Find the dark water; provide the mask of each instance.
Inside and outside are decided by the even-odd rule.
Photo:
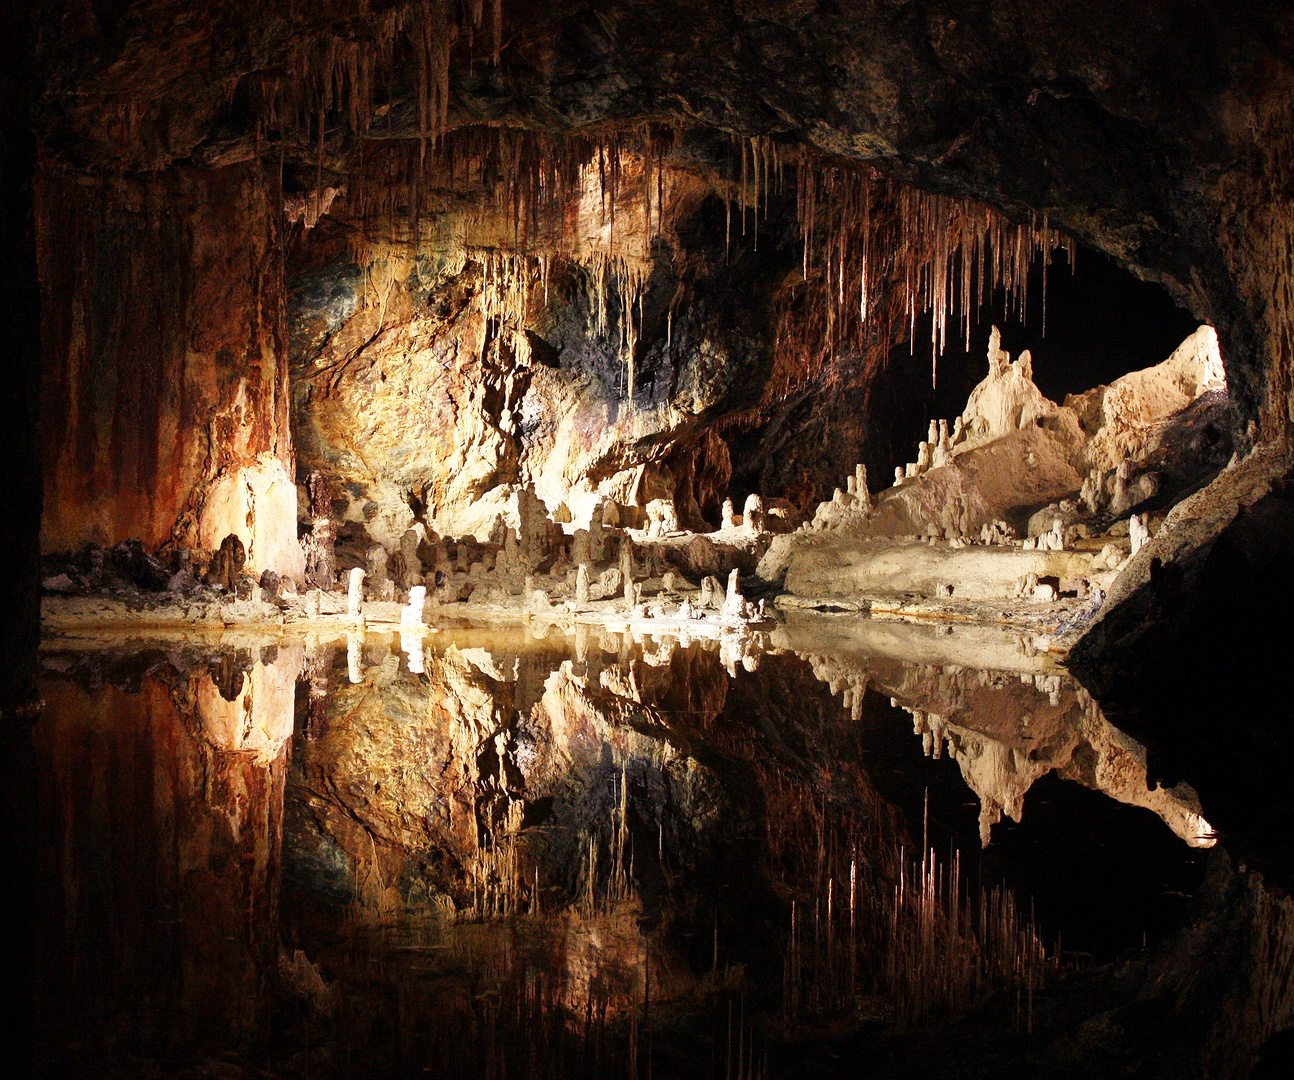
[[[888,1038],[978,1014],[1006,1039],[1027,1036],[1048,988],[1133,951],[1171,929],[1201,878],[1208,828],[1189,788],[1147,790],[1144,755],[1056,665],[1010,639],[870,623],[844,634],[810,620],[740,643],[637,640],[588,628],[447,629],[423,639],[52,641],[44,651],[46,711],[38,729],[43,863],[38,1012],[42,1066],[48,1075],[217,1076],[762,1076],[824,1070],[815,1048],[871,1032]]]

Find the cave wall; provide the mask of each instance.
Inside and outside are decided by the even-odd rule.
[[[48,166],[39,175],[37,207],[45,364],[43,396],[44,506],[42,549],[64,551],[137,537],[151,550],[170,543],[213,549],[231,531],[244,541],[251,567],[299,575],[303,559],[296,538],[296,491],[292,474],[281,248],[282,201],[275,176],[250,163],[217,170],[176,168],[128,177],[71,177]]]
[[[1294,97],[1294,17],[1282,4],[1201,2],[1184,11],[1151,4],[980,6],[859,0],[810,8],[793,0],[731,6],[626,0],[591,11],[580,2],[505,4],[503,37],[461,32],[446,52],[427,52],[424,18],[457,19],[451,5],[329,3],[268,11],[240,1],[191,13],[173,0],[110,6],[66,2],[42,13],[44,90],[32,117],[51,160],[86,177],[103,211],[62,212],[68,180],[50,170],[45,267],[49,361],[46,549],[139,534],[151,546],[174,540],[211,547],[235,522],[253,544],[255,565],[295,566],[287,528],[291,459],[282,381],[267,374],[285,347],[217,341],[216,320],[239,342],[268,341],[270,319],[246,313],[278,302],[268,238],[278,226],[232,208],[239,197],[215,192],[235,174],[280,201],[253,161],[274,162],[290,180],[295,210],[330,192],[332,222],[355,227],[362,175],[394,143],[435,148],[437,133],[482,124],[544,132],[627,131],[649,119],[717,136],[809,147],[954,197],[980,199],[1021,221],[1036,212],[1165,286],[1220,332],[1242,443],[1286,436],[1294,403],[1294,326],[1288,104]],[[478,388],[477,403],[462,413],[463,445],[444,445],[372,498],[376,466],[310,430],[303,466],[341,465],[357,507],[376,504],[394,524],[409,493],[454,507],[473,495],[532,479],[545,496],[579,475],[583,489],[675,495],[685,507],[715,500],[723,453],[704,454],[711,477],[700,499],[684,477],[714,419],[750,407],[768,385],[767,331],[675,298],[689,271],[646,260],[634,412],[607,386],[614,350],[591,334],[576,280],[562,311],[454,330],[457,389]],[[856,461],[868,437],[828,378],[793,409],[826,401],[840,416],[806,453],[784,438],[815,431],[801,419],[777,431],[777,410],[761,415],[733,486],[807,492],[834,456]],[[324,341],[297,382],[357,432],[380,397],[362,386],[403,377],[371,359],[364,327],[407,356],[428,350],[411,338],[421,314],[394,328],[369,298],[348,315],[349,356]],[[196,406],[131,389],[150,350],[109,313],[113,254],[152,271],[146,289],[134,271],[114,275],[165,343],[157,386],[175,386],[176,335],[205,336],[185,362],[203,370]],[[230,290],[183,224],[139,225],[161,208],[206,207],[204,229],[267,261]],[[240,449],[201,456],[199,424],[166,422],[211,408],[248,436]],[[563,324],[594,344],[576,361],[525,363],[526,345],[549,346]],[[217,389],[220,356],[234,356],[264,393],[238,417],[237,389]],[[406,388],[434,429],[446,419],[442,384],[414,379]],[[553,389],[533,396],[534,412],[561,416],[530,446],[521,383]],[[500,218],[473,239],[480,246],[525,255]],[[693,357],[701,393],[679,408],[683,352]],[[600,238],[572,253],[586,274],[606,252]],[[746,146],[730,157],[727,181],[747,184]],[[127,205],[151,201],[154,207],[114,234]],[[457,369],[477,328],[479,371]],[[439,287],[472,291],[469,278],[440,271]],[[744,302],[770,301],[776,288],[750,287]],[[109,421],[118,401],[141,422]],[[729,318],[724,335],[688,329]],[[441,236],[453,237],[453,213],[439,216]],[[139,432],[161,426],[156,449]]]
[[[569,222],[599,222],[565,229],[573,245],[537,255],[499,251],[499,238],[513,232],[508,209],[462,194],[417,240],[382,222],[378,237],[357,245],[356,233],[374,233],[374,222],[359,219],[357,200],[337,197],[316,229],[294,234],[289,261],[289,332],[298,474],[320,469],[340,479],[347,501],[344,517],[363,523],[371,536],[390,546],[419,517],[442,533],[488,535],[497,513],[513,518],[516,490],[531,483],[554,517],[562,505],[581,527],[600,496],[639,508],[654,498],[674,498],[686,523],[716,525],[732,467],[715,422],[759,403],[773,367],[775,319],[769,309],[798,257],[792,210],[784,204],[773,224],[765,217],[761,239],[729,233],[727,208],[712,192],[713,178],[693,168],[671,167],[661,184],[671,197],[647,211],[638,182],[627,183],[610,211],[597,191],[577,190],[562,215]]]

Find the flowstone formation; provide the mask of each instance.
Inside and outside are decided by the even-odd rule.
[[[979,603],[982,618],[1009,618],[1002,601],[1023,601],[1026,611],[1067,596],[1089,610],[1099,605],[1124,563],[1150,539],[1174,504],[1214,478],[1226,463],[1229,446],[1224,427],[1227,396],[1215,332],[1202,326],[1163,362],[1056,404],[1043,396],[1034,382],[1029,352],[1012,361],[995,327],[988,348],[989,370],[950,429],[946,420],[931,420],[914,462],[896,469],[894,485],[873,497],[858,485],[866,479],[862,466],[796,533],[777,538],[759,565],[760,577],[783,584],[790,604],[853,602],[879,609],[938,610],[942,601]]]

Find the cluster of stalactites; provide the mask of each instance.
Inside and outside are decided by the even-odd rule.
[[[424,152],[410,141],[371,142],[347,183],[348,215],[362,226],[353,236],[358,247],[368,246],[367,234],[387,235],[398,222],[412,222],[411,250],[451,243],[483,266],[482,311],[487,324],[520,326],[527,320],[532,300],[540,289],[546,304],[553,265],[563,263],[584,267],[590,283],[594,329],[600,334],[615,332],[626,367],[628,395],[632,396],[636,350],[641,324],[641,297],[650,269],[653,241],[660,236],[674,197],[674,180],[664,158],[673,141],[673,130],[655,124],[590,136],[480,126],[455,131]]]
[[[632,396],[634,357],[641,325],[641,299],[655,241],[670,224],[675,176],[665,162],[679,135],[667,124],[645,124],[574,134],[482,126],[455,130],[428,147],[415,140],[370,140],[346,181],[349,217],[361,223],[360,243],[370,224],[385,232],[395,222],[412,222],[412,246],[452,241],[462,248],[490,253],[482,302],[489,317],[525,318],[522,279],[547,287],[552,265],[561,262],[584,266],[591,277],[595,328],[605,334],[613,306]],[[885,349],[900,325],[914,338],[916,315],[931,311],[933,354],[944,348],[949,320],[959,313],[967,339],[973,312],[998,287],[1023,312],[1031,263],[1063,246],[1073,259],[1073,243],[1037,220],[1016,225],[983,205],[925,192],[890,181],[869,168],[830,161],[813,151],[760,138],[735,140],[722,192],[727,202],[727,244],[739,233],[757,240],[770,200],[794,184],[806,279],[813,297],[779,331],[779,350],[789,357],[783,381],[803,377],[802,369],[846,346]],[[436,235],[451,220],[455,236]]]
[[[866,166],[829,161],[809,148],[784,147],[767,138],[737,139],[728,192],[728,230],[752,231],[757,244],[760,217],[767,213],[769,194],[782,194],[792,166],[803,252],[803,277],[820,285],[817,309],[788,331],[788,346],[803,349],[811,336],[825,352],[864,341],[869,315],[900,316],[914,348],[917,315],[932,313],[931,344],[935,359],[945,347],[949,322],[957,314],[968,347],[972,317],[989,294],[1000,288],[1021,317],[1027,304],[1029,270],[1036,256],[1048,264],[1057,248],[1063,249],[1073,267],[1074,241],[1050,228],[1045,216],[1017,225],[985,205],[904,186]],[[874,339],[888,343],[891,330],[887,324]]]
[[[990,293],[1000,288],[1022,317],[1026,305],[1029,269],[1037,255],[1048,265],[1056,248],[1064,249],[1073,267],[1074,241],[1050,228],[1045,218],[1017,225],[986,206],[898,184],[865,167],[826,166],[802,154],[797,164],[798,213],[804,240],[805,277],[815,266],[826,280],[832,326],[856,306],[859,320],[865,323],[886,281],[897,285],[910,340],[915,348],[915,320],[924,311],[932,314],[931,344],[935,359],[945,346],[950,316],[958,312],[968,349],[972,317]]]
[[[478,43],[488,37],[490,61],[498,64],[502,41],[502,0],[413,0],[380,12],[371,12],[368,3],[315,2],[289,5],[289,21],[303,24],[293,28],[285,56],[275,69],[248,74],[245,83],[258,145],[269,139],[315,145],[319,188],[323,187],[324,147],[329,136],[365,137],[390,105],[404,70],[414,74],[419,154],[448,130],[449,85],[456,44],[465,43],[467,65],[477,60]]]
[[[595,250],[612,257],[645,257],[663,225],[673,189],[664,158],[673,142],[673,130],[651,124],[592,133],[571,134],[479,125],[456,129],[428,148],[410,140],[372,140],[366,143],[346,179],[349,218],[385,231],[394,222],[413,222],[415,244],[426,235],[427,217],[453,213],[471,234],[491,233],[493,245],[531,254],[575,255]]]

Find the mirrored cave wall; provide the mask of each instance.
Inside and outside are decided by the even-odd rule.
[[[721,494],[735,482],[808,505],[861,453],[867,418],[844,410],[808,444],[786,425],[788,410],[864,387],[924,309],[955,309],[969,252],[987,236],[997,263],[1050,246],[1048,226],[1109,253],[1158,283],[1219,330],[1242,441],[1286,436],[1294,400],[1291,276],[1289,17],[1260,6],[1198,5],[1189,16],[1156,8],[951,12],[927,3],[901,15],[869,1],[811,11],[777,0],[746,6],[618,3],[592,16],[578,5],[507,2],[501,12],[445,3],[229,5],[184,14],[172,0],[110,4],[47,4],[40,41],[47,78],[36,125],[44,148],[36,207],[44,291],[46,551],[125,539],[210,549],[228,530],[242,535],[254,567],[298,573],[296,483],[313,467],[338,478],[345,516],[385,541],[419,517],[449,532],[481,531],[530,482],[555,516],[586,514],[597,494],[631,505],[672,494],[685,524],[713,523]]]

